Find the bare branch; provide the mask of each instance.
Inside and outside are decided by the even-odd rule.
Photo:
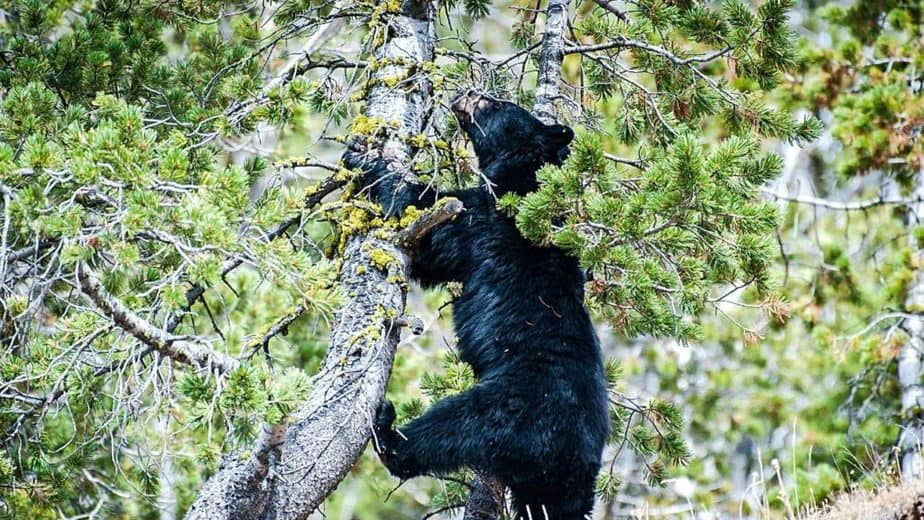
[[[693,56],[689,58],[682,58],[662,47],[638,40],[634,40],[621,37],[618,37],[609,42],[589,45],[574,45],[564,48],[564,54],[586,53],[617,48],[635,48],[644,50],[660,56],[667,59],[677,66],[684,66],[697,63],[704,63],[709,62],[730,53],[733,49],[731,46],[708,54]]]
[[[8,266],[31,257],[40,252],[53,246],[57,242],[53,240],[43,240],[35,244],[10,253],[6,258],[6,265]]]
[[[136,314],[123,303],[108,293],[97,278],[81,260],[77,264],[76,273],[81,289],[103,314],[124,330],[146,345],[179,363],[209,370],[216,370],[223,373],[234,370],[239,364],[237,360],[227,355],[187,341],[174,340]]]
[[[603,9],[607,11],[616,16],[625,22],[629,22],[630,21],[627,15],[623,12],[614,6],[610,1],[606,0],[595,0],[595,3]]]
[[[604,157],[609,160],[618,164],[624,164],[639,169],[645,169],[645,162],[639,159],[630,159],[622,157],[617,156],[606,152],[603,153]]]
[[[766,188],[762,188],[762,192],[766,195],[775,199],[796,203],[820,207],[833,210],[844,211],[860,211],[870,209],[878,206],[893,205],[910,205],[916,203],[920,203],[924,201],[917,197],[911,198],[887,198],[883,196],[877,199],[860,200],[848,202],[844,202],[834,201],[827,199],[808,196],[790,196],[777,193]]]
[[[413,247],[436,226],[446,221],[454,218],[464,211],[464,205],[457,199],[445,199],[427,211],[420,217],[399,233],[398,242],[406,247]]]

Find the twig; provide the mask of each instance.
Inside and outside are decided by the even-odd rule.
[[[101,312],[121,328],[146,345],[179,363],[224,373],[238,368],[239,362],[226,354],[215,351],[190,342],[168,338],[164,333],[140,317],[119,300],[106,292],[101,283],[81,260],[76,267],[76,272],[81,291],[86,294]]]
[[[840,202],[822,198],[807,196],[790,196],[774,192],[765,187],[760,189],[764,194],[775,199],[796,203],[822,207],[833,210],[844,211],[860,211],[884,205],[908,205],[916,203],[924,202],[923,197],[907,198],[891,198],[881,197],[877,199],[871,199],[846,202]]]
[[[304,313],[307,309],[306,304],[301,303],[292,310],[278,319],[276,323],[272,326],[257,340],[250,342],[245,349],[248,353],[248,357],[252,356],[260,349],[266,350],[270,340],[274,337],[287,332],[289,325]]]
[[[607,0],[595,0],[595,3],[602,8],[607,11],[621,19],[623,21],[628,23],[630,21],[627,15],[614,6]]]

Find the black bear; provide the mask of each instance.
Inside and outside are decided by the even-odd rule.
[[[473,367],[479,382],[470,390],[437,402],[421,416],[394,431],[394,409],[389,401],[382,403],[375,424],[375,443],[381,459],[394,475],[404,479],[424,474],[443,474],[466,466],[497,478],[511,490],[517,519],[579,520],[592,511],[595,481],[609,429],[607,393],[600,348],[583,301],[585,279],[577,260],[555,247],[540,247],[521,237],[513,220],[497,209],[496,198],[508,192],[524,194],[537,188],[536,171],[546,163],[559,164],[566,158],[573,131],[562,125],[545,125],[516,104],[480,94],[468,94],[453,101],[452,109],[472,143],[486,182],[479,187],[442,193],[461,200],[466,210],[453,221],[439,225],[425,237],[411,260],[411,274],[425,286],[452,281],[462,282],[462,292],[452,304],[460,358]],[[436,194],[422,184],[403,181],[380,155],[365,154],[355,145],[343,156],[346,167],[362,169],[364,185],[390,215],[400,214],[407,206],[428,207],[435,203]]]

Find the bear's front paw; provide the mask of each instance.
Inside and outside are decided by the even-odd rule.
[[[353,137],[347,144],[347,149],[342,156],[342,160],[345,168],[353,170],[357,169],[362,170],[367,168],[377,159],[381,156],[380,152],[376,149],[372,147],[363,138]]]

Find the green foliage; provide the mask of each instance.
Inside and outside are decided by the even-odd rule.
[[[159,484],[155,452],[197,445],[196,457],[214,467],[221,453],[252,437],[262,421],[279,422],[305,398],[309,377],[299,366],[316,367],[320,352],[307,350],[325,330],[325,321],[340,300],[332,284],[337,266],[322,257],[310,239],[268,245],[265,232],[298,211],[303,193],[298,186],[270,189],[270,197],[254,202],[247,198],[253,182],[268,172],[262,157],[234,167],[215,139],[241,137],[263,120],[284,127],[293,122],[310,89],[301,79],[266,90],[262,62],[270,55],[260,39],[275,36],[259,26],[260,10],[245,2],[170,3],[101,1],[76,7],[66,2],[7,1],[0,26],[0,177],[3,265],[0,369],[4,374],[0,425],[7,448],[0,457],[1,501],[5,513],[21,518],[84,514],[112,493],[131,497],[109,516],[141,517],[153,511]],[[100,278],[107,293],[159,329],[181,314],[183,323],[166,334],[206,338],[208,347],[246,358],[253,355],[252,340],[300,302],[308,309],[288,330],[293,340],[308,338],[304,352],[273,339],[273,354],[301,365],[272,369],[258,363],[248,364],[223,379],[199,373],[152,354],[130,334],[110,325],[76,287],[75,266],[82,262]],[[194,490],[202,473],[193,465],[177,460],[178,484]],[[238,255],[260,269],[260,275],[243,270],[227,275],[223,262]],[[201,301],[187,299],[194,285],[210,289]],[[236,12],[227,24],[198,22]],[[23,253],[17,266],[7,262],[7,253]],[[240,100],[255,97],[256,103],[241,106]],[[11,391],[23,399],[6,400]]]
[[[709,150],[688,133],[680,136],[668,146],[652,149],[643,171],[621,170],[604,156],[599,137],[590,133],[581,136],[572,147],[572,154],[561,168],[547,167],[540,172],[541,189],[525,197],[518,208],[517,224],[524,236],[541,243],[554,244],[578,256],[583,267],[593,275],[589,298],[597,310],[627,334],[672,335],[682,340],[695,339],[699,333],[693,320],[710,301],[710,293],[717,283],[752,283],[765,298],[772,289],[769,268],[774,252],[769,237],[777,225],[776,208],[757,197],[760,185],[778,174],[781,164],[777,156],[762,156],[756,142],[746,137],[731,136]]]
[[[0,507],[17,519],[84,515],[103,499],[107,517],[154,517],[165,451],[170,454],[179,513],[189,507],[201,482],[228,451],[248,444],[264,422],[283,422],[302,400],[325,352],[331,315],[342,300],[336,286],[338,239],[350,225],[375,225],[368,206],[352,191],[305,212],[302,201],[313,193],[269,160],[313,150],[331,160],[342,149],[326,143],[348,131],[389,132],[391,122],[359,117],[374,72],[390,65],[371,58],[400,2],[283,2],[273,13],[247,2],[44,2],[21,0],[4,4],[0,40],[0,181],[2,247],[0,298],[0,425],[7,449],[0,453]],[[567,163],[540,171],[541,189],[526,196],[504,196],[497,204],[531,241],[568,250],[590,273],[586,302],[614,328],[620,343],[641,335],[648,349],[622,348],[608,333],[606,377],[611,387],[614,456],[596,484],[604,500],[624,491],[663,499],[679,475],[708,490],[684,499],[721,508],[732,443],[752,439],[764,446],[797,418],[804,439],[764,452],[795,468],[790,482],[801,489],[795,507],[819,499],[859,478],[850,471],[872,467],[896,437],[894,359],[901,336],[879,326],[852,338],[881,309],[901,309],[919,270],[920,229],[909,247],[900,209],[878,208],[865,213],[871,232],[845,239],[840,218],[792,208],[780,213],[760,193],[783,169],[783,159],[767,150],[775,140],[800,144],[821,134],[823,119],[843,149],[831,155],[842,179],[884,171],[908,188],[920,166],[922,98],[913,88],[921,71],[920,6],[898,1],[835,4],[803,14],[799,34],[830,33],[832,45],[800,42],[787,16],[795,3],[785,0],[700,2],[612,2],[622,17],[591,2],[574,4],[562,72],[572,102],[559,104],[559,119],[579,129]],[[436,107],[458,89],[480,88],[531,106],[542,22],[533,2],[461,1],[440,4],[438,59],[415,70],[433,82]],[[468,489],[457,481],[419,483],[382,502],[395,486],[373,455],[366,453],[328,504],[328,513],[365,519],[422,516],[422,508],[458,505]],[[402,422],[421,414],[426,402],[463,392],[476,382],[473,371],[427,336],[399,352],[390,386]],[[76,266],[91,268],[111,296],[175,341],[201,345],[237,358],[242,367],[224,375],[196,370],[156,354],[79,293]],[[415,148],[410,167],[441,188],[469,185],[479,178],[452,117],[435,117],[419,135],[399,136]],[[351,25],[281,78],[275,76],[316,29],[334,17]],[[447,293],[423,296],[437,332],[447,328]],[[268,127],[276,130],[276,149],[251,153]],[[297,224],[273,241],[267,233],[295,216]],[[816,249],[784,239],[811,231]],[[688,354],[664,347],[674,340],[697,343]],[[638,461],[640,471],[622,471],[617,459]],[[302,317],[275,327],[303,305]],[[778,270],[779,239],[788,258]],[[240,259],[243,266],[227,271],[228,259]]]

